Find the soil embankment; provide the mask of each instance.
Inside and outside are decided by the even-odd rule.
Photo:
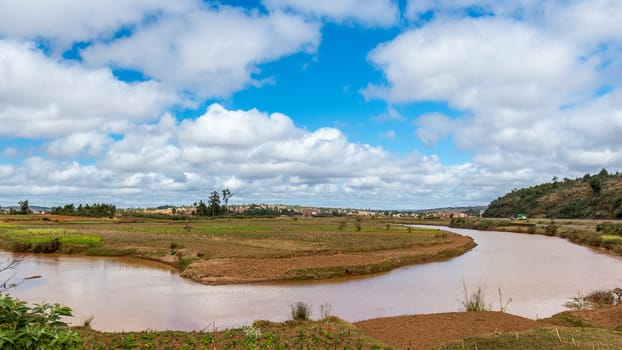
[[[500,312],[482,311],[484,312],[461,312],[405,316],[373,319],[354,323],[354,325],[363,331],[367,335],[399,349],[426,349],[452,341],[483,334],[515,332],[521,332],[544,326],[542,323],[522,317]]]
[[[582,310],[567,311],[557,315],[558,319],[561,316],[568,316],[567,319],[576,320],[580,320],[587,323],[592,326],[618,330],[622,329],[622,305],[619,305],[611,307],[598,309]]]
[[[442,260],[461,255],[476,246],[472,238],[454,234],[449,242],[431,245],[416,245],[408,249],[387,250],[355,253],[343,253],[331,255],[317,255],[286,258],[265,258],[261,259],[245,258],[235,258],[200,260],[191,264],[181,275],[202,283],[215,285],[221,284],[251,283],[296,280],[314,280],[363,275],[385,272],[406,265]]]

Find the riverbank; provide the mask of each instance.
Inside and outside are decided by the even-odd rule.
[[[299,218],[241,219],[230,218],[177,221],[132,218],[118,220],[68,217],[48,215],[33,215],[28,217],[0,216],[0,248],[19,253],[49,253],[94,256],[129,256],[163,263],[176,267],[183,277],[205,284],[213,285],[304,280],[322,280],[376,274],[404,266],[448,259],[463,254],[477,245],[471,238],[436,229],[418,229],[406,227],[395,221],[353,218]]]
[[[573,312],[573,323],[569,322],[566,312],[547,319],[536,321],[501,312],[480,311],[476,312],[461,312],[380,318],[363,321],[351,324],[336,317],[329,317],[316,321],[289,321],[280,323],[259,321],[248,327],[223,331],[182,332],[168,331],[155,331],[116,333],[97,332],[83,327],[78,330],[84,342],[83,349],[224,349],[408,349],[413,350],[436,349],[586,349],[618,349],[622,347],[622,334],[614,329],[620,328],[621,323],[590,324],[578,322],[589,320],[589,313]],[[601,318],[614,319],[621,310],[614,308],[598,311]]]
[[[583,220],[561,219],[557,220],[551,219],[509,220],[507,219],[478,219],[474,218],[466,219],[452,219],[445,225],[452,228],[462,228],[486,231],[496,231],[553,236],[565,239],[573,243],[591,248],[599,252],[618,256],[622,256],[622,222],[614,220]]]

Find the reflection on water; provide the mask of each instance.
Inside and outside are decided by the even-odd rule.
[[[301,300],[314,306],[312,317],[319,317],[319,305],[327,303],[331,305],[333,313],[349,321],[406,314],[459,311],[463,280],[471,289],[481,286],[485,288],[488,300],[498,307],[498,287],[502,290],[504,299],[511,297],[509,312],[532,318],[545,317],[563,310],[562,303],[579,291],[586,292],[599,288],[611,288],[622,285],[622,260],[593,252],[589,249],[554,237],[497,232],[450,229],[472,237],[480,245],[464,255],[448,261],[407,267],[374,277],[347,281],[272,285],[206,286],[183,279],[171,268],[160,264],[132,259],[48,256],[29,256],[17,267],[17,277],[41,275],[40,279],[26,281],[10,292],[14,295],[28,301],[60,302],[72,307],[76,316],[72,322],[77,323],[94,315],[94,328],[100,330],[118,330],[163,329],[189,330],[236,327],[261,319],[279,321],[288,319],[291,304]]]

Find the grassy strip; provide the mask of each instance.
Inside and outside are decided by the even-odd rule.
[[[613,350],[622,348],[622,333],[605,329],[591,328],[542,328],[526,332],[520,333],[508,333],[466,338],[462,340],[453,342],[434,348],[437,350],[452,350],[475,349],[483,350],[492,349],[522,350],[525,349],[550,349],[554,350],[577,349],[609,349]]]
[[[22,253],[52,253],[56,252],[71,253],[84,251],[89,248],[98,247],[102,245],[102,238],[96,235],[80,233],[74,230],[69,230],[57,228],[28,228],[11,226],[9,227],[0,227],[0,235],[1,239],[0,248]]]
[[[257,321],[251,326],[232,330],[208,332],[151,331],[120,333],[106,333],[94,331],[87,328],[77,329],[83,340],[83,349],[89,350],[100,349],[214,349],[360,349],[392,349],[391,347],[365,335],[360,330],[349,323],[334,317],[330,317],[320,321],[289,321],[282,323],[276,323],[265,321]]]
[[[75,230],[57,229],[36,229],[32,228],[22,229],[13,229],[3,230],[2,235],[3,238],[13,242],[36,244],[40,243],[47,242],[53,239],[59,239],[61,243],[81,245],[92,247],[99,246],[102,244],[102,240],[100,236],[79,233]]]

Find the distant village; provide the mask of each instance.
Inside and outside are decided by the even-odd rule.
[[[255,204],[246,204],[242,205],[230,205],[227,210],[227,214],[231,216],[271,216],[294,217],[360,217],[364,218],[381,217],[402,217],[419,218],[423,219],[428,218],[465,218],[473,216],[480,216],[485,208],[480,206],[474,207],[446,208],[423,210],[386,210],[329,208],[283,205]],[[194,215],[195,207],[191,206],[185,206],[183,207],[166,207],[139,209],[130,209],[133,211],[140,211],[145,214],[166,215],[182,215],[189,216]]]
[[[226,216],[233,216],[300,217],[358,217],[363,218],[386,217],[405,217],[421,219],[446,218],[456,218],[479,217],[484,210],[484,206],[429,209],[423,210],[390,210],[356,209],[309,207],[297,205],[244,204],[243,204],[241,205],[229,205],[226,210]],[[116,209],[116,216],[170,216],[185,217],[196,216],[197,205],[179,206],[172,206],[168,205],[155,208],[136,208]],[[29,206],[29,213],[36,214],[60,214],[53,208],[34,206]],[[18,214],[20,209],[17,205],[10,207],[0,207],[0,214]]]

